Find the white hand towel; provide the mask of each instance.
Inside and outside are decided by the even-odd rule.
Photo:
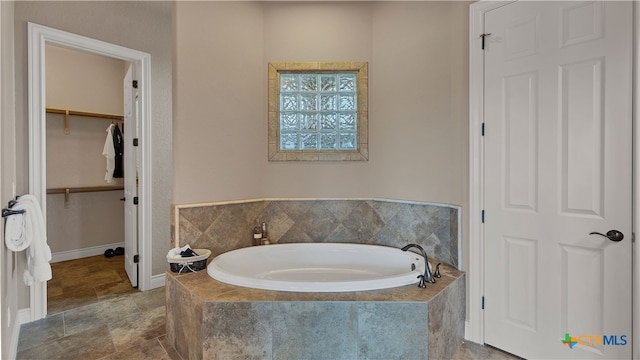
[[[176,247],[170,250],[169,251],[167,255],[169,257],[181,257],[181,253],[186,250],[189,249],[190,249],[190,245],[188,244],[180,248],[181,247]]]
[[[26,241],[30,242],[27,253],[27,267],[24,272],[23,279],[26,285],[31,285],[35,282],[42,282],[52,279],[51,267],[49,263],[51,259],[51,251],[47,243],[45,224],[40,205],[36,198],[32,195],[23,195],[18,199],[14,209],[23,209],[27,211],[24,213],[25,233]]]
[[[5,228],[5,243],[8,249],[15,252],[24,250],[29,246],[31,242],[31,238],[27,238],[26,234],[24,214],[16,214],[8,217],[6,221]],[[11,210],[18,210],[16,207]]]

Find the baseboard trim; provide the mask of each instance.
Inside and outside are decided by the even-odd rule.
[[[31,308],[27,308],[25,309],[21,309],[16,313],[16,317],[13,324],[13,328],[11,332],[11,342],[9,345],[9,359],[14,360],[18,355],[18,341],[20,341],[20,325],[25,324],[31,321]]]
[[[473,342],[481,345],[485,345],[484,344],[483,342],[479,342],[478,339],[477,339],[472,336],[472,331],[473,333],[472,327],[470,321],[465,321],[464,328],[464,337],[466,341]]]
[[[19,309],[18,311],[16,320],[19,325],[32,321],[30,320],[31,314],[31,309],[29,308],[25,308],[23,309]]]
[[[53,253],[51,263],[77,259],[104,254],[107,249],[114,249],[117,247],[124,247],[124,241],[119,243],[107,244],[86,248],[67,251],[61,252]]]
[[[465,321],[464,326],[464,336],[465,340],[469,340],[470,334],[470,323],[469,321]]]
[[[165,286],[166,278],[166,274],[162,273],[164,274],[153,275],[151,279],[151,285],[150,289],[158,288],[161,287]]]
[[[8,354],[8,359],[12,360],[16,359],[17,355],[17,350],[19,338],[20,329],[20,325],[19,323],[15,323],[13,327],[13,330],[11,334],[10,347]]]
[[[30,322],[31,308],[25,308],[17,310],[16,316],[11,334],[8,357],[11,360],[16,359],[21,325],[25,323]]]

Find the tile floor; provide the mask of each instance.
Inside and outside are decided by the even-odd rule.
[[[97,359],[108,360],[123,359],[183,360],[169,343],[165,335],[165,289],[160,288],[142,292],[132,288],[124,272],[123,257],[106,258],[97,256],[88,258],[52,264],[54,278],[48,284],[49,315],[44,319],[22,325],[19,338],[17,359],[50,360],[60,359],[71,360],[75,359],[82,360]],[[473,360],[482,359],[511,360],[519,358],[490,347],[465,342],[455,355],[453,360]]]
[[[182,359],[169,344],[165,336],[165,292],[163,288],[142,292],[132,288],[124,271],[124,262],[122,256],[107,259],[103,255],[52,264],[53,278],[48,284],[48,316],[44,319],[22,325],[19,337],[17,359],[51,360],[56,359],[178,359]]]
[[[53,278],[47,283],[48,313],[52,314],[90,304],[119,295],[140,292],[131,286],[124,269],[124,256],[117,256],[109,258],[100,255],[75,260],[53,263],[52,268]]]
[[[507,353],[495,348],[474,343],[465,341],[459,350],[454,356],[453,360],[479,360],[483,359],[498,360],[521,360],[522,358],[516,356],[509,353]]]

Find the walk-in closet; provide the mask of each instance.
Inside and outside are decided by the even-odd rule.
[[[124,142],[131,135],[125,133],[123,80],[129,64],[121,60],[51,45],[46,45],[46,129],[47,188],[46,209],[48,242],[52,252],[53,278],[47,285],[48,312],[52,313],[87,304],[113,294],[135,291],[124,269],[125,227],[124,189]]]

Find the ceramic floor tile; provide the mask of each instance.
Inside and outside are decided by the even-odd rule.
[[[62,279],[62,284],[63,288],[71,286],[87,286],[94,287],[97,285],[116,282],[122,281],[116,270],[111,269],[103,271],[91,273],[84,276],[78,277],[71,277]]]
[[[68,335],[84,331],[87,329],[97,326],[110,324],[131,315],[140,313],[134,302],[127,296],[123,296],[113,299],[107,300],[84,306],[80,308],[69,310],[64,313],[65,321],[65,334]]]
[[[145,311],[153,309],[159,307],[164,307],[166,303],[166,299],[165,286],[160,288],[154,289],[143,292],[139,292],[131,294],[132,301],[134,301],[141,311]]]
[[[41,360],[45,359],[50,360],[86,360],[99,359],[115,352],[115,348],[111,340],[107,326],[101,326],[81,333],[64,337],[18,352],[17,357],[18,360]]]
[[[117,350],[121,350],[132,346],[145,340],[156,338],[166,333],[165,324],[166,326],[165,314],[166,312],[164,307],[157,307],[155,309],[141,313],[134,314],[110,323],[109,328],[110,333]]]
[[[51,280],[47,282],[47,294],[48,298],[51,297],[59,296],[63,294],[63,290],[62,285],[60,280],[54,278],[54,279]]]
[[[98,301],[94,288],[78,287],[76,288],[69,288],[63,289],[63,293],[60,295],[52,296],[48,297],[48,313],[52,314],[70,309],[77,308]]]
[[[172,360],[172,359],[161,344],[157,338],[155,338],[141,342],[138,344],[102,358],[100,360],[145,360],[149,359],[158,360]]]
[[[483,360],[487,359],[496,360],[516,360],[521,358],[492,347],[478,344],[471,342],[465,341],[460,348],[454,355],[452,360]]]
[[[23,324],[20,329],[20,333],[17,350],[20,351],[44,344],[49,341],[61,338],[64,336],[64,330],[63,313],[51,315],[41,320]]]
[[[99,299],[103,299],[112,297],[124,294],[127,294],[139,292],[139,290],[131,286],[131,283],[127,280],[124,281],[120,280],[120,281],[99,285],[94,288],[97,296]]]
[[[91,272],[101,271],[105,269],[124,270],[124,256],[119,256],[108,258],[102,256],[97,258],[84,266]]]
[[[164,349],[168,354],[170,359],[173,360],[183,360],[181,356],[179,354],[172,346],[166,336],[167,335],[164,335],[158,338]]]
[[[51,264],[52,268],[52,275],[54,279],[59,278],[76,278],[85,276],[89,274],[89,271],[86,266],[78,266],[80,265],[72,266],[67,266],[63,267],[55,265],[59,263],[56,263]]]
[[[165,287],[143,292],[131,287],[124,269],[124,257],[105,258],[103,255],[93,257],[53,263],[52,268],[54,278],[48,282],[48,310],[49,316],[45,319],[22,325],[19,338],[18,359],[83,359],[159,359],[182,360],[165,336],[166,330]],[[114,329],[114,337],[117,338],[118,348],[114,343],[110,327]]]
[[[124,294],[140,292],[131,286],[124,268],[124,257],[120,255],[109,259],[101,255],[56,263],[52,263],[53,279],[47,283],[48,291],[48,309],[49,313],[57,312],[72,309]]]

